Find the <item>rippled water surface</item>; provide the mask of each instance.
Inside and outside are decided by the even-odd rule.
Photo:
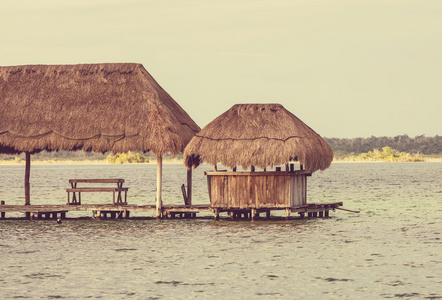
[[[442,249],[441,245],[442,217],[442,163],[369,163],[334,164],[327,171],[314,173],[309,179],[308,198],[309,202],[343,201],[345,208],[360,210],[360,215],[342,211],[331,212],[329,219],[284,220],[276,217],[269,221],[215,221],[208,217],[194,220],[171,220],[139,219],[94,221],[88,212],[68,213],[69,218],[60,225],[51,220],[28,221],[12,219],[0,221],[0,293],[2,298],[63,298],[156,299],[218,298],[241,299],[247,298],[264,299],[272,298],[297,299],[339,298],[360,299],[387,298],[420,299],[442,299]],[[153,204],[155,197],[155,165],[34,165],[31,172],[31,200],[33,204],[65,203],[67,182],[71,178],[121,177],[126,179],[125,185],[129,187],[129,203]],[[24,204],[23,188],[24,166],[0,166],[0,199],[9,204]],[[186,170],[180,165],[166,165],[163,172],[165,189],[163,195],[165,204],[179,204],[183,202],[180,187],[186,180]],[[204,166],[194,170],[194,203],[208,203],[207,187],[203,173]],[[88,204],[109,202],[109,196],[98,193],[81,197]],[[135,216],[152,216],[147,213],[139,213]]]

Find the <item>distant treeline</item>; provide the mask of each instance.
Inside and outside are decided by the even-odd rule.
[[[425,135],[417,136],[413,138],[406,135],[400,135],[402,136],[390,137],[375,137],[373,136],[369,138],[324,138],[331,146],[334,152],[336,158],[342,158],[351,155],[357,155],[362,153],[366,153],[375,149],[381,149],[384,147],[388,146],[401,152],[405,152],[413,154],[432,155],[442,155],[442,136],[426,137]]]
[[[367,153],[376,149],[380,150],[387,146],[402,152],[413,154],[419,154],[427,156],[442,156],[442,136],[428,137],[423,135],[412,138],[407,135],[392,137],[383,137],[357,138],[324,138],[331,146],[334,152],[335,158],[342,159],[349,156]],[[78,161],[93,160],[105,160],[110,153],[98,153],[79,151],[68,151],[48,152],[44,151],[33,156],[33,160],[65,161],[66,160]],[[0,160],[13,160],[20,161],[24,158],[24,154],[17,156],[0,154]],[[150,152],[143,155],[148,159],[152,161],[156,160],[156,156]],[[173,158],[169,155],[165,155],[164,159]],[[182,160],[182,154],[178,154],[177,158]]]
[[[122,163],[128,160],[127,162],[130,162],[126,154],[126,157],[118,157],[117,155],[113,156],[111,152],[101,153],[89,152],[81,151],[69,151],[62,150],[58,151],[53,151],[51,152],[45,151],[32,155],[32,161],[50,161],[54,162],[61,161],[106,161],[109,163]],[[135,158],[136,162],[147,162],[150,160],[156,160],[156,155],[150,152],[144,154],[137,151],[137,152],[131,154],[132,157]],[[11,161],[20,162],[24,161],[25,157],[25,153],[18,155],[12,155],[0,154],[0,160],[7,161]],[[167,154],[163,156],[163,159],[171,159],[174,157],[171,155],[167,155]],[[182,159],[182,153],[177,156],[178,159]]]

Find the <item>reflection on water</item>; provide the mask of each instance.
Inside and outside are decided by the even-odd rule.
[[[58,225],[55,221],[0,220],[0,288],[3,298],[131,298],[135,299],[204,298],[301,298],[305,299],[332,298],[368,299],[373,298],[419,298],[434,299],[442,297],[441,229],[442,179],[442,163],[398,164],[375,163],[371,164],[350,164],[333,164],[331,168],[323,172],[317,172],[309,179],[308,198],[311,202],[330,201],[344,201],[344,207],[362,211],[359,215],[336,210],[329,219],[253,221],[232,221],[225,219],[217,222],[209,218],[192,220],[142,220],[138,219],[95,221],[87,219],[69,219]],[[142,204],[155,202],[155,165],[55,165],[51,166],[33,166],[31,173],[31,203],[64,203],[68,178],[123,177],[129,188],[129,202]],[[0,198],[10,204],[22,204],[24,166],[0,166]],[[164,201],[168,204],[183,203],[180,187],[186,180],[186,171],[181,165],[166,165],[163,173],[165,182]],[[208,203],[203,167],[194,171],[194,203]],[[89,203],[109,201],[108,197],[98,193],[84,199]]]

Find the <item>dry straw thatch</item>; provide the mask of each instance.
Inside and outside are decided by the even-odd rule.
[[[0,151],[4,153],[25,152],[37,152],[43,150],[81,150],[103,152],[151,151],[158,156],[168,152],[175,155],[183,151],[185,146],[200,129],[190,117],[154,79],[141,64],[126,63],[122,64],[38,65],[0,67]]]
[[[187,168],[196,167],[202,162],[214,165],[218,163],[230,168],[241,166],[245,168],[249,166],[256,166],[260,168],[288,163],[290,161],[298,161],[303,164],[308,171],[324,170],[329,167],[333,158],[333,152],[330,145],[314,131],[280,104],[237,104],[204,127],[190,142],[186,147],[184,153],[185,164]]]

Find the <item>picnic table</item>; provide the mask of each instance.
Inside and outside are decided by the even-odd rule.
[[[70,179],[69,182],[71,184],[71,188],[66,188],[67,194],[67,205],[81,205],[81,192],[113,192],[113,205],[118,205],[127,204],[127,192],[129,188],[123,187],[124,179],[119,178],[117,179]],[[77,183],[98,184],[109,184],[113,183],[116,184],[116,187],[110,187],[106,186],[94,187],[89,186],[87,187],[77,187]],[[124,202],[122,196],[122,192],[124,192]],[[72,193],[72,202],[70,197],[70,193]],[[76,193],[78,193],[78,199],[77,197]]]

